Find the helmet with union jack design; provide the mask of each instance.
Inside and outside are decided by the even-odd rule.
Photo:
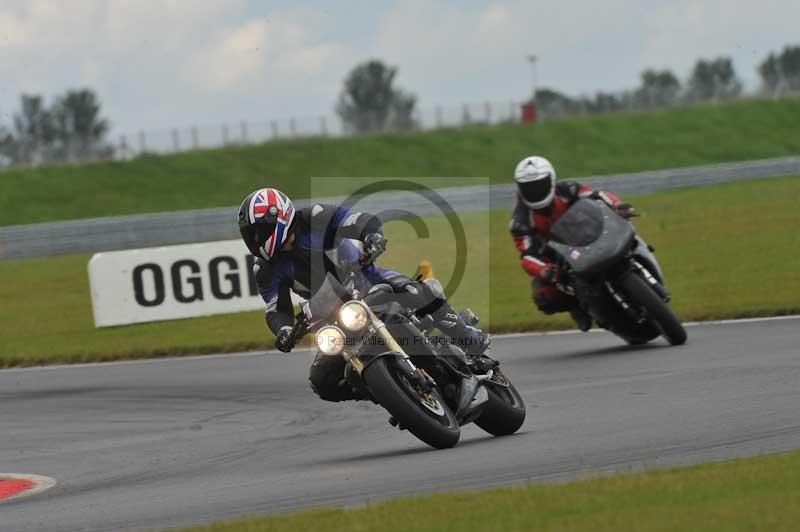
[[[246,197],[240,207],[238,215],[238,222],[241,235],[249,251],[254,255],[268,260],[281,250],[290,233],[295,215],[295,209],[290,199],[282,192],[273,188],[263,188],[253,192]]]

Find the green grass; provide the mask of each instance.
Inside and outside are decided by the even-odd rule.
[[[696,320],[800,313],[800,216],[798,209],[800,178],[781,178],[682,190],[632,198],[643,216],[635,221],[640,234],[655,246],[673,296],[672,308],[685,320]],[[87,256],[0,262],[0,367],[62,362],[76,362],[270,348],[273,342],[266,332],[261,311],[104,329],[94,329],[86,268]],[[518,264],[518,258],[507,232],[507,211],[464,215],[468,236],[468,267],[465,278],[452,300],[458,306],[470,305],[485,320],[481,323],[494,332],[558,329],[572,325],[567,316],[544,317],[535,310],[530,299],[529,280]],[[435,274],[446,283],[451,273],[454,245],[448,228],[440,217],[428,220],[432,238],[416,241],[410,227],[398,221],[388,225],[389,251],[380,263],[411,274],[422,257],[433,260]]]
[[[555,162],[561,178],[793,155],[800,153],[800,99],[779,101],[753,101],[714,106],[701,106],[639,114],[623,114],[576,118],[533,125],[510,125],[447,130],[413,134],[379,135],[348,139],[325,139],[283,140],[255,146],[191,152],[170,156],[147,156],[128,162],[101,163],[77,166],[56,166],[4,172],[0,176],[0,226],[101,216],[237,205],[246,193],[265,184],[280,187],[292,197],[322,196],[337,193],[336,182],[309,185],[309,177],[351,176],[366,184],[370,176],[430,178],[424,181],[431,186],[462,186],[480,177],[490,177],[493,182],[509,182],[514,164],[524,156],[539,152]],[[38,198],[45,194],[59,199],[56,207],[43,209]]]
[[[800,452],[783,454],[634,474],[595,478],[566,483],[437,495],[388,501],[360,509],[324,509],[284,515],[250,518],[188,529],[184,532],[291,532],[424,531],[438,532],[517,531],[661,531],[768,531],[797,530],[800,522],[800,475],[795,474],[800,466]]]

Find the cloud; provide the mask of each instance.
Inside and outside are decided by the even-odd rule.
[[[787,0],[769,0],[739,3],[733,8],[728,0],[661,0],[645,3],[634,0],[608,0],[602,3],[588,3],[582,0],[543,1],[517,0],[460,3],[440,0],[408,0],[396,3],[383,16],[377,32],[379,55],[400,66],[400,80],[412,90],[418,91],[427,104],[521,97],[528,92],[533,77],[524,57],[532,53],[538,56],[539,79],[541,84],[574,94],[634,87],[638,82],[640,72],[647,68],[671,68],[681,77],[686,77],[697,58],[732,55],[741,76],[746,79],[755,77],[754,68],[767,52],[797,40],[795,20],[800,20],[800,3]]]
[[[5,123],[9,122],[8,111],[16,107],[19,93],[38,92],[51,97],[71,87],[90,86],[98,91],[107,113],[124,129],[155,128],[223,120],[235,121],[254,115],[289,115],[304,93],[311,99],[325,96],[326,102],[316,100],[305,107],[331,109],[344,70],[350,63],[352,54],[345,45],[320,38],[323,19],[310,10],[288,9],[261,17],[248,14],[245,0],[196,2],[188,0],[73,0],[68,4],[42,0],[4,2],[0,7],[0,47],[5,59],[0,66],[0,110],[5,112]]]
[[[259,76],[264,67],[265,58],[267,53],[267,39],[268,29],[266,21],[259,20],[246,23],[230,31],[192,55],[186,65],[184,74],[188,81],[202,88],[218,91],[235,89]]]
[[[790,0],[767,0],[739,3],[734,9],[727,0],[607,0],[603,2],[532,0],[398,0],[383,5],[345,0],[334,9],[321,0],[307,0],[304,8],[285,1],[271,7],[254,0],[5,0],[0,5],[0,121],[9,122],[8,112],[17,106],[20,92],[39,92],[51,97],[69,88],[88,85],[96,89],[117,132],[247,119],[264,121],[295,115],[331,114],[345,73],[359,61],[376,57],[399,67],[399,85],[417,94],[422,108],[488,100],[503,102],[527,96],[533,80],[526,55],[537,54],[540,83],[572,94],[632,87],[645,67],[670,68],[684,78],[697,58],[731,54],[742,78],[755,78],[754,67],[769,51],[797,41],[795,20],[800,20],[800,3]]]
[[[642,60],[648,64],[670,66],[676,69],[682,74],[687,74],[697,58],[724,55],[733,57],[740,76],[754,81],[756,65],[771,51],[800,40],[796,35],[796,21],[800,19],[800,3],[777,0],[765,0],[758,2],[741,2],[734,7],[725,0],[675,0],[651,11],[645,21],[644,28],[648,36],[641,53]]]
[[[345,46],[335,43],[324,42],[319,39],[319,21],[313,14],[295,12],[247,22],[218,36],[193,55],[185,70],[186,79],[202,88],[207,88],[213,91],[240,91],[246,93],[284,87],[294,91],[299,80],[312,80],[324,75],[332,67],[341,67],[339,61],[351,53]]]

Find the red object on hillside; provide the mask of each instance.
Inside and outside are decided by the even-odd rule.
[[[521,105],[521,123],[535,123],[537,116],[535,104],[533,102],[529,102]]]

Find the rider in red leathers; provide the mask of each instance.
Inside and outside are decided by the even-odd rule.
[[[556,182],[556,173],[551,163],[543,157],[531,156],[520,161],[515,170],[515,178],[517,185],[516,205],[511,218],[509,228],[516,247],[520,254],[521,267],[532,277],[533,299],[538,308],[546,314],[569,311],[580,330],[587,331],[593,326],[590,316],[578,305],[575,297],[559,290],[556,286],[562,273],[557,265],[552,262],[554,258],[546,247],[551,226],[573,203],[582,198],[600,199],[626,219],[634,213],[629,204],[621,204],[618,197],[608,192],[596,191],[585,185],[572,181]]]

